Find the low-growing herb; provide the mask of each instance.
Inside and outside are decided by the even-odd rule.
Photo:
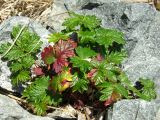
[[[60,104],[60,103],[69,102],[78,108],[82,107],[86,104],[97,103],[97,99],[101,103],[106,107],[121,99],[126,99],[141,98],[147,100],[155,99],[156,95],[154,88],[154,84],[151,80],[142,78],[133,85],[130,81],[127,76],[120,67],[121,63],[127,56],[127,52],[123,48],[124,43],[125,45],[124,34],[118,30],[112,29],[106,29],[101,26],[101,20],[94,16],[86,15],[80,15],[72,13],[72,17],[67,19],[62,25],[66,28],[59,33],[55,33],[51,34],[49,38],[49,42],[53,42],[55,45],[50,45],[45,47],[41,52],[41,58],[44,64],[38,66],[30,70],[36,59],[36,55],[41,46],[41,42],[39,42],[39,37],[35,34],[31,32],[26,28],[22,33],[12,48],[4,58],[10,62],[9,66],[12,73],[11,77],[13,85],[26,82],[26,81],[31,80],[31,85],[27,86],[23,93],[23,98],[25,98],[29,103],[33,105],[33,111],[39,115],[45,115],[48,105],[52,106],[56,106]],[[4,53],[9,47],[12,43],[6,43],[1,45],[0,49],[0,53]],[[12,35],[14,39],[17,35],[19,30],[20,30],[21,26],[13,27]],[[36,74],[36,77],[31,79],[31,74]]]

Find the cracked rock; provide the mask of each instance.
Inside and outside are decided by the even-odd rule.
[[[113,110],[112,119],[108,119],[111,120],[155,120],[156,116],[156,113],[160,106],[160,104],[156,104],[155,102],[149,102],[142,100],[124,100],[120,101],[114,104]]]

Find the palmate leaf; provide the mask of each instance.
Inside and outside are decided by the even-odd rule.
[[[91,70],[92,66],[92,65],[89,61],[82,59],[81,58],[76,56],[77,57],[72,57],[70,61],[72,64],[73,62],[73,67],[75,67],[80,68],[81,72],[85,72],[89,70]]]
[[[59,97],[55,95],[55,96],[55,100],[54,97],[50,93],[49,95],[48,87],[50,78],[48,77],[42,76],[44,77],[36,78],[35,82],[34,82],[24,90],[23,95],[23,97],[26,97],[27,101],[33,105],[35,109],[35,113],[40,114],[38,115],[42,115],[45,114],[47,107],[47,105],[53,105],[51,104],[55,105],[61,101],[60,95]]]
[[[157,98],[156,97],[156,92],[154,86],[154,82],[149,79],[145,79],[141,78],[139,80],[143,86],[144,86],[142,90],[142,94],[146,96],[146,100],[149,100]]]
[[[23,67],[21,63],[17,62],[16,63],[12,63],[10,66],[10,68],[12,72],[16,72],[20,70],[22,70]]]
[[[84,44],[83,43],[93,42],[94,44],[95,40],[95,32],[93,31],[80,31],[79,34],[80,39],[80,43]]]
[[[118,79],[121,83],[122,84],[126,86],[131,86],[132,85],[131,82],[128,77],[124,72],[120,72],[122,73],[118,76]]]
[[[129,95],[127,90],[123,85],[119,84],[115,84],[114,87],[116,92],[120,94],[120,95],[126,97],[124,98],[129,98]]]
[[[43,101],[39,102],[37,102],[33,103],[34,109],[34,113],[36,113],[38,115],[42,115],[46,114],[47,106],[45,102]]]
[[[81,59],[86,59],[90,57],[96,56],[97,54],[97,53],[89,48],[79,47],[77,49],[76,47],[76,52]]]
[[[75,55],[74,53],[74,49],[77,47],[77,43],[69,39],[67,41],[59,40],[53,47],[51,46],[46,47],[41,54],[42,59],[46,65],[47,63],[48,65],[53,63],[53,68],[57,74],[58,73],[63,70],[61,69],[65,66],[69,66],[67,65],[69,64],[67,58],[71,57]]]
[[[72,91],[74,92],[79,91],[77,92],[84,93],[82,92],[87,91],[88,87],[89,81],[85,79],[79,79],[77,75],[74,75],[72,85]]]
[[[63,26],[66,26],[68,30],[74,30],[76,26],[81,25],[79,26],[84,26],[86,28],[90,29],[90,30],[95,28],[99,26],[100,26],[101,21],[94,16],[89,15],[83,16],[85,15],[80,15],[72,13],[72,16],[74,17],[70,18],[66,19],[66,20],[63,24]]]
[[[75,55],[74,50],[77,46],[77,43],[69,39],[70,40],[65,41],[61,40],[59,40],[57,44],[54,45],[53,49],[54,55],[56,59],[53,65],[53,68],[57,74],[58,73],[63,70],[61,69],[65,66],[69,66],[67,65],[69,64],[67,58],[73,57]]]
[[[110,98],[113,92],[114,91],[113,86],[110,82],[105,81],[102,83],[97,85],[98,88],[101,88],[100,92],[102,93],[102,94],[99,99],[100,101],[104,101]]]
[[[95,30],[96,32],[96,42],[100,44],[101,45],[105,45],[107,47],[111,45],[112,45],[113,42],[115,42],[119,44],[124,44],[125,42],[124,38],[122,37],[124,37],[123,33],[120,32],[116,30],[107,29],[103,28],[99,28]]]
[[[45,64],[49,65],[53,63],[55,60],[55,56],[53,51],[53,47],[51,46],[47,46],[49,47],[45,47],[43,51],[41,53],[42,60],[43,60]]]
[[[119,52],[111,52],[107,57],[107,61],[111,63],[118,64],[120,64],[124,59],[125,57],[126,59],[127,55],[126,51],[123,51]]]
[[[24,55],[24,53],[19,47],[15,46],[7,53],[8,54],[4,57],[11,61],[12,60],[16,59]]]
[[[50,82],[50,88],[55,92],[61,92],[65,90],[70,87],[70,83],[72,80],[72,76],[70,72],[71,71],[65,70],[63,71],[59,74],[56,76],[54,76]]]
[[[35,61],[33,56],[29,55],[26,56],[21,58],[21,62],[20,63],[22,64],[23,68],[29,69],[27,68],[29,68],[33,65]]]
[[[26,26],[25,28],[22,32],[18,38],[16,42],[16,44],[21,50],[22,51],[27,52],[36,53],[37,51],[40,47],[42,43],[40,40],[40,38],[36,33],[30,32],[28,28]],[[15,39],[21,29],[21,27],[23,26],[19,25],[15,27],[14,27],[12,31],[12,35],[14,39]]]
[[[0,54],[4,54],[9,48],[11,45],[11,43],[4,43],[0,45]]]
[[[12,81],[11,81],[14,86],[15,84],[15,86],[19,84],[20,83],[21,83],[25,82],[31,79],[30,73],[31,72],[27,71],[23,70],[25,71],[21,71],[17,73],[14,73],[11,78]]]
[[[50,37],[48,38],[49,42],[51,42],[55,43],[60,40],[66,40],[70,37],[65,34],[61,33],[54,33],[48,36]]]

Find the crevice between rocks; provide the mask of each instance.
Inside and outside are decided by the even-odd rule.
[[[91,10],[95,8],[97,8],[102,5],[104,4],[94,3],[89,2],[89,3],[82,7],[81,10],[86,9]]]
[[[135,120],[137,120],[139,112],[140,104],[140,102],[138,102],[138,105],[135,117]]]

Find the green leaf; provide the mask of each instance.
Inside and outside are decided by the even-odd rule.
[[[138,80],[140,81],[142,85],[144,85],[145,88],[154,88],[154,82],[149,79],[145,79],[141,78]]]
[[[111,63],[119,64],[123,61],[126,56],[127,56],[126,51],[122,51],[120,52],[112,52],[108,55],[110,56],[107,56],[107,61],[109,61]]]
[[[13,60],[18,58],[23,55],[24,55],[24,52],[22,50],[15,46],[15,47],[12,48],[5,57],[9,60]]]
[[[48,90],[49,82],[50,78],[48,77],[42,76],[44,77],[36,78],[36,79],[32,84],[25,89],[23,93],[23,97],[26,97],[27,101],[33,105],[35,109],[35,112],[39,114],[40,115],[41,115],[45,114],[47,105],[49,104],[50,105],[55,104],[53,105],[57,104],[54,102],[60,102],[60,97],[56,97],[58,96],[56,94],[54,97],[50,94]]]
[[[0,45],[0,54],[4,54],[9,48],[11,45],[11,43],[4,43]]]
[[[12,75],[12,79],[11,77],[12,83],[14,85],[18,85],[20,83],[25,82],[31,79],[30,74],[30,72],[28,71],[21,71],[17,73]],[[17,75],[16,76],[16,74],[17,74]]]
[[[150,89],[146,88],[144,90],[143,88],[142,94],[146,96],[148,98],[145,100],[151,100],[156,98],[156,93],[154,89]]]
[[[104,101],[110,98],[113,92],[113,88],[114,87],[110,86],[108,87],[107,87],[100,91],[102,94],[99,99],[100,101]]]
[[[95,56],[97,55],[95,51],[94,51],[89,48],[78,47],[77,49],[76,47],[76,52],[80,58],[84,59]]]
[[[121,83],[122,84],[129,86],[131,86],[131,83],[127,76],[123,71],[118,77],[118,79]]]
[[[85,18],[82,19],[82,24],[83,24],[85,28],[89,28],[91,30],[98,27],[99,25],[100,27],[101,21],[101,20],[97,18],[96,17],[96,16],[87,15],[83,17]]]
[[[66,20],[63,24],[63,26],[65,26],[68,28],[66,29],[73,30],[74,30],[76,26],[80,25],[81,28],[82,26],[86,28],[91,30],[99,26],[100,26],[101,21],[94,16],[89,15],[83,16],[85,15],[80,15],[72,13],[72,17],[67,19]]]
[[[80,39],[80,43],[84,44],[82,43],[88,43],[89,41],[94,42],[95,42],[95,32],[93,31],[80,31],[78,35],[79,35]]]
[[[104,82],[97,85],[97,87],[102,88],[107,88],[112,86],[114,85],[110,82],[104,81]]]
[[[17,62],[14,63],[13,62],[10,66],[12,72],[16,72],[22,69],[22,67],[23,67],[21,63]]]
[[[101,45],[105,45],[107,47],[111,45],[112,45],[113,42],[115,42],[119,44],[124,44],[125,42],[124,38],[123,37],[123,33],[120,32],[116,30],[107,29],[103,28],[99,28],[97,29],[96,30],[96,42],[100,44]]]
[[[142,89],[142,94],[146,96],[146,100],[149,100],[157,98],[156,97],[156,92],[154,86],[154,82],[149,79],[145,79],[141,78],[139,80],[144,87]]]
[[[115,87],[115,91],[116,91],[126,98],[129,98],[128,92],[124,86],[120,84],[115,84],[114,87]]]
[[[73,86],[72,90],[73,92],[77,91],[81,93],[84,93],[82,92],[87,91],[88,87],[88,85],[89,81],[84,79],[78,79],[78,77],[76,76],[74,76],[72,86]]]
[[[21,62],[21,63],[23,66],[23,68],[29,68],[33,65],[35,61],[33,57],[34,56],[28,55],[24,57],[22,57]]]
[[[73,67],[77,67],[81,69],[80,70],[83,72],[87,72],[86,71],[91,69],[92,67],[91,63],[89,61],[82,59],[81,58],[76,56],[76,57],[71,58],[71,61],[69,62],[73,63]]]
[[[40,40],[40,37],[35,33],[29,31],[28,27],[25,27],[25,28],[21,33],[16,42],[16,45],[22,50],[20,51],[27,52],[36,53],[37,51],[40,47],[42,43]],[[19,32],[22,26],[18,25],[20,26],[15,26],[12,31],[13,38],[15,39]]]
[[[42,102],[37,102],[32,105],[34,105],[34,109],[35,111],[34,112],[38,115],[42,115],[46,114],[47,107],[46,102],[45,104],[42,100]]]
[[[23,93],[23,95],[25,98],[26,96],[28,100],[29,98],[29,101],[34,102],[34,101],[41,102],[39,101],[43,100],[44,97],[46,97],[46,91],[48,88],[49,82],[48,84],[49,80],[49,77],[43,77],[39,78],[36,78],[35,82],[33,83],[28,87],[27,87]]]
[[[54,42],[55,43],[60,40],[66,40],[70,37],[63,33],[54,33],[50,35],[48,40],[50,41],[48,42]]]
[[[14,26],[12,30],[11,35],[14,37],[12,38],[16,38],[18,34],[22,27],[22,25],[16,25],[18,26]],[[24,30],[25,30],[25,29],[24,28]],[[22,30],[22,32],[23,32],[23,31]]]
[[[106,76],[108,80],[115,82],[117,81],[117,75],[113,72],[109,70],[106,70],[106,75],[104,76]]]
[[[66,26],[66,28],[70,30],[74,30],[76,26],[80,25],[81,23],[82,18],[83,20],[83,16],[76,14],[72,14],[73,16],[72,17],[65,20],[62,25],[65,26]]]

